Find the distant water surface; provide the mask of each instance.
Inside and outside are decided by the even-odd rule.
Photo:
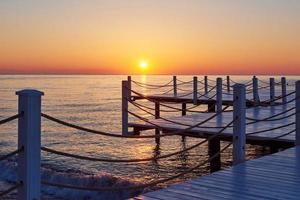
[[[120,134],[121,126],[121,115],[120,111],[121,101],[121,81],[127,79],[127,76],[53,76],[25,76],[1,75],[0,80],[0,120],[17,112],[17,97],[14,92],[26,88],[34,88],[42,91],[46,94],[42,98],[42,112],[88,128]],[[42,175],[45,180],[78,185],[88,185],[94,187],[137,184],[168,177],[186,170],[207,158],[207,143],[202,146],[185,153],[155,162],[134,163],[110,163],[86,161],[54,155],[42,152]],[[183,143],[181,137],[172,137],[162,138],[160,145],[156,145],[154,139],[128,139],[105,137],[65,127],[44,119],[42,119],[42,145],[51,148],[66,152],[93,157],[118,158],[142,158],[166,154],[180,150],[197,143],[200,139],[187,138]],[[43,195],[45,199],[123,199],[140,193],[142,191],[132,192],[128,191],[99,193],[95,192],[87,192],[43,186]],[[17,145],[17,121],[0,126],[0,156],[16,149]],[[16,180],[16,169],[15,158],[0,162],[0,190],[4,190]],[[172,76],[132,76],[133,80],[153,84],[165,84],[171,80]],[[209,165],[206,164],[192,173],[176,180],[157,186],[163,187],[176,182],[181,182],[191,178],[209,173]],[[266,153],[262,147],[247,146],[247,155],[249,159]],[[222,154],[223,167],[229,166],[231,162],[231,148]],[[245,76],[231,76],[236,81],[248,81],[251,77]],[[192,80],[192,76],[178,76],[180,80],[187,81]],[[144,93],[152,93],[148,90],[132,87]],[[144,117],[150,117],[141,111],[136,112]],[[289,77],[290,82],[300,77]],[[15,198],[14,194],[6,198]],[[267,81],[266,77],[259,77]],[[216,79],[212,75],[210,79]],[[188,90],[192,86],[186,86]],[[154,133],[148,130],[148,134]],[[275,80],[279,82],[279,77]],[[155,189],[156,187],[145,190]]]

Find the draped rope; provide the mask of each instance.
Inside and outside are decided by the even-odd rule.
[[[180,83],[187,84],[194,82],[192,81],[194,80],[188,81],[183,81],[177,78],[176,80]]]
[[[274,137],[273,139],[278,139],[285,136],[289,135],[297,130],[295,129],[293,130],[288,132],[284,134]]]
[[[160,88],[173,86],[171,83],[174,81],[172,80],[167,83],[162,85],[150,84],[140,82],[132,80],[131,81],[131,82],[141,87],[143,87],[149,89],[158,89]]]
[[[268,129],[266,129],[258,131],[247,133],[245,134],[248,135],[254,135],[255,134],[267,132],[283,128],[290,126],[295,124],[295,122],[291,122],[293,123],[290,123],[279,126]]]
[[[102,131],[95,130],[87,128],[74,124],[69,123],[56,118],[43,113],[41,113],[41,116],[47,119],[62,125],[73,128],[79,130],[87,132],[101,135],[106,136],[122,138],[156,138],[170,136],[182,134],[181,132],[177,133],[166,134],[154,135],[144,135],[140,136],[134,135],[122,135],[110,133]],[[209,117],[203,121],[198,123],[183,130],[184,131],[190,130],[207,122],[215,117],[221,113],[215,113],[215,114],[210,117]],[[148,120],[143,118],[129,111],[126,111],[130,114],[136,117],[149,123],[152,123]],[[227,109],[227,107],[226,106],[223,110]],[[163,127],[158,127],[161,128]]]
[[[180,125],[190,127],[191,125],[179,122],[169,119],[159,116],[161,117],[158,118],[168,122],[178,125]],[[132,104],[141,110],[145,112],[150,115],[155,117],[155,114],[152,113],[142,108],[134,102],[131,102]],[[215,128],[223,128],[223,125],[222,127],[216,126],[218,127],[203,126],[199,126],[196,128],[208,128],[206,129]]]
[[[200,167],[214,159],[227,149],[232,143],[232,142],[223,147],[219,152],[218,152],[212,156],[210,158],[187,170],[170,177],[153,181],[136,186],[128,186],[108,187],[94,187],[80,186],[68,184],[56,183],[45,181],[40,182],[45,185],[57,187],[65,188],[82,190],[89,191],[95,191],[100,192],[111,191],[130,190],[136,190],[145,188],[157,185],[163,183],[167,182],[185,175],[192,172],[196,169]]]
[[[167,158],[176,155],[181,154],[185,152],[189,151],[209,141],[223,133],[224,130],[229,127],[233,124],[234,120],[233,120],[215,134],[211,136],[200,142],[193,145],[192,146],[182,150],[164,155],[155,157],[144,158],[138,159],[112,159],[100,158],[96,158],[85,156],[77,155],[69,153],[59,151],[51,149],[47,147],[41,147],[41,150],[51,153],[63,156],[70,157],[78,159],[86,160],[91,161],[112,162],[110,163],[132,163],[150,161],[155,161],[161,159]]]
[[[69,123],[65,121],[59,119],[43,113],[40,115],[45,118],[49,120],[65,126],[79,130],[95,134],[106,136],[120,138],[136,139],[153,138],[157,138],[169,136],[173,136],[176,134],[169,134],[151,135],[140,135],[142,136],[134,135],[127,135],[115,134],[107,132],[96,130],[91,129],[80,126],[75,124]]]
[[[247,120],[250,120],[256,122],[264,121],[268,121],[273,118],[284,114],[289,112],[295,109],[295,107],[293,107],[289,109],[281,112],[279,113],[265,118],[259,119],[252,118],[246,117]],[[293,116],[295,114],[294,112]]]
[[[209,121],[217,116],[229,107],[230,106],[225,106],[227,107],[223,108],[221,112],[216,113],[213,115],[207,118],[201,122],[198,123],[190,126],[188,128],[180,130],[180,131],[173,133],[173,134],[177,135],[181,135],[182,133],[184,136],[187,134],[183,134],[185,132],[190,130],[194,128],[201,127],[199,126]],[[128,113],[135,117],[140,119],[145,122],[150,124],[156,127],[157,128],[162,129],[164,128],[154,123],[147,119],[137,115],[135,113],[128,111]],[[186,136],[191,136],[189,135],[188,135]],[[222,126],[221,128],[223,128]]]
[[[10,117],[0,120],[0,125],[4,124],[19,118],[23,115],[23,112],[22,112],[20,113],[19,113]]]
[[[214,104],[210,106],[206,111],[202,111],[192,110],[190,110],[200,106],[202,105],[198,105],[192,106],[190,107],[185,109],[186,112],[197,113],[211,113],[210,110],[212,108],[216,106]],[[158,104],[163,106],[166,107],[166,106],[171,109],[173,110],[166,110],[160,109],[161,112],[167,112],[165,113],[172,112],[179,112],[183,111],[183,109],[170,106],[163,104]],[[136,107],[137,107],[142,110],[141,108],[143,108],[153,111],[155,111],[155,109],[148,106],[146,106],[136,102],[130,101],[130,105],[131,104]],[[149,114],[153,116],[155,116],[151,113],[152,114],[148,113]],[[148,110],[147,112],[149,112]]]

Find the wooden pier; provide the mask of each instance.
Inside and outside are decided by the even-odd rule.
[[[259,87],[259,79],[255,76],[246,84],[235,84],[231,87],[229,75],[227,78],[227,84],[224,85],[221,78],[217,78],[215,82],[215,86],[209,89],[206,75],[203,82],[198,82],[197,77],[193,78],[192,93],[188,93],[180,96],[178,92],[176,77],[174,75],[173,80],[173,94],[164,94],[144,95],[132,90],[132,84],[126,81],[130,88],[123,87],[123,91],[128,91],[127,96],[122,98],[126,108],[123,112],[127,121],[123,125],[124,130],[123,134],[130,134],[139,135],[146,130],[154,129],[156,134],[165,133],[163,134],[181,133],[184,137],[188,136],[206,139],[210,138],[208,144],[208,154],[211,157],[220,150],[220,141],[235,141],[236,137],[238,139],[234,145],[238,148],[243,148],[244,143],[266,146],[270,147],[271,152],[277,152],[279,149],[293,147],[295,143],[296,127],[295,129],[296,120],[295,116],[296,108],[295,101],[296,97],[294,88],[287,89],[287,82],[285,77],[282,77],[280,82],[276,83],[274,78],[270,78],[267,85]],[[154,111],[153,118],[142,119],[132,122],[128,122],[128,102],[145,112],[151,116],[151,111]],[[181,116],[173,116],[164,117],[160,109],[174,109],[175,104],[182,104],[182,107],[176,111],[181,111]],[[207,111],[203,112],[188,114],[187,104],[194,104],[190,107],[207,106]],[[211,172],[219,170],[221,166],[221,158],[218,156],[210,161]],[[134,103],[140,100],[146,100],[155,104],[155,108],[144,107],[140,104]],[[203,90],[201,94],[199,91],[199,83]],[[223,110],[225,107],[231,107],[231,110]],[[232,120],[233,120],[233,125],[226,127]],[[234,121],[237,116],[240,118],[238,122]],[[129,128],[133,128],[132,132],[127,131]],[[155,141],[159,144],[159,138]],[[237,106],[236,100],[240,101]],[[131,77],[127,79],[131,82]],[[204,122],[199,125],[198,122]],[[242,140],[240,137],[246,137]],[[233,154],[236,153],[234,149]]]
[[[193,84],[192,93],[185,96],[180,97],[176,89],[176,78],[174,75],[173,80],[173,89],[177,93],[170,94],[142,95],[136,92],[130,92],[131,101],[146,100],[150,102],[155,102],[155,109],[156,117],[153,119],[151,118],[146,121],[140,120],[137,122],[132,122],[124,121],[123,126],[125,133],[129,128],[133,128],[133,134],[140,134],[141,131],[152,129],[158,129],[163,132],[167,133],[183,131],[190,126],[195,126],[199,121],[203,121],[214,115],[217,111],[221,113],[218,116],[197,127],[185,131],[185,134],[189,134],[190,136],[206,138],[217,133],[223,127],[233,119],[233,112],[220,112],[223,106],[233,106],[234,102],[233,86],[230,86],[230,79],[227,75],[227,83],[225,89],[221,78],[217,78],[216,82],[215,89],[208,92],[204,95],[198,95],[198,84],[204,85],[204,91],[208,91],[207,75],[205,76],[203,84],[194,77]],[[291,87],[288,91],[286,77],[282,77],[280,83],[275,84],[274,78],[270,78],[269,85],[261,87],[259,91],[258,82],[258,78],[254,76],[248,85],[252,87],[247,93],[247,85],[244,99],[247,108],[245,112],[246,118],[246,141],[250,144],[266,145],[276,149],[280,147],[286,148],[294,145],[295,137],[295,126],[291,123],[295,122],[295,117],[289,117],[294,111],[295,104],[292,100],[296,97],[292,92]],[[182,115],[169,117],[166,121],[159,110],[165,103],[182,104]],[[202,105],[207,105],[209,113],[187,114],[187,104]],[[215,139],[227,141],[232,141],[233,131],[233,126],[224,130],[223,134],[220,135]],[[273,115],[277,115],[283,120],[263,120]],[[259,106],[261,102],[265,102],[263,106]],[[125,101],[128,108],[128,100]],[[291,101],[290,105],[285,103]],[[256,122],[249,120],[250,119],[256,120]],[[124,111],[124,115],[129,114]],[[287,95],[288,92],[292,95]],[[276,127],[282,127],[277,129]]]
[[[209,175],[191,180],[184,183],[172,185],[172,186],[156,191],[147,193],[131,199],[132,200],[201,200],[222,200],[226,199],[231,200],[256,200],[261,199],[265,200],[284,199],[296,200],[300,199],[300,146],[295,146],[297,147],[290,148],[281,152],[253,160],[250,160],[227,169],[213,173]]]

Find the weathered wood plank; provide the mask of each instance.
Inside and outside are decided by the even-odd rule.
[[[300,146],[292,148],[273,155],[262,157],[258,159],[249,161],[221,171],[216,172],[210,175],[201,177],[187,182],[186,183],[176,184],[164,189],[145,194],[145,197],[151,197],[163,200],[172,199],[203,199],[210,200],[233,199],[243,199],[247,200],[266,199],[300,199]]]

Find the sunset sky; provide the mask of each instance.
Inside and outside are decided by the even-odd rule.
[[[169,74],[287,74],[300,75],[300,0],[294,0],[156,0],[1,0],[0,5],[0,74],[7,74],[21,73],[32,74]]]

